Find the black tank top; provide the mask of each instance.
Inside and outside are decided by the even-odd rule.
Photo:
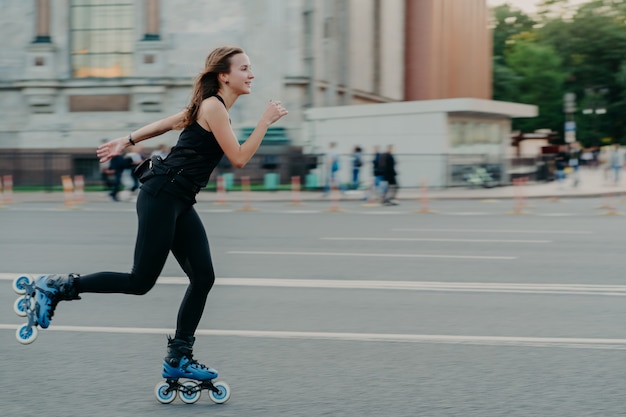
[[[213,133],[205,130],[196,120],[182,130],[176,144],[164,160],[166,167],[178,173],[200,188],[206,187],[212,173],[224,154]],[[189,191],[182,188],[175,183],[170,182],[168,177],[157,176],[145,182],[141,188],[156,195],[162,189],[183,198],[189,199],[195,203],[195,195],[190,195]],[[225,105],[224,100],[218,95],[214,96]]]

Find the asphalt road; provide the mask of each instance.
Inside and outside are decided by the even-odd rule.
[[[197,205],[208,232],[218,278],[199,329],[195,352],[197,359],[216,368],[232,390],[232,399],[225,405],[212,404],[206,395],[195,405],[157,403],[153,393],[165,351],[166,335],[171,332],[185,287],[184,275],[173,259],[168,260],[158,285],[145,296],[84,294],[81,301],[60,304],[51,325],[31,346],[17,344],[14,329],[23,321],[12,313],[11,278],[21,273],[88,273],[102,270],[125,271],[130,268],[136,224],[133,204],[97,203],[70,211],[57,204],[18,204],[0,210],[0,358],[0,415],[7,416],[306,416],[624,416],[626,330],[625,217],[608,214],[601,199],[576,199],[568,201],[533,200],[521,215],[512,215],[513,201],[440,201],[430,205],[436,214],[418,214],[419,203],[404,202],[396,207],[367,207],[358,202],[341,203],[341,212],[329,212],[329,202],[308,203],[296,208],[280,202],[261,203],[248,213],[236,206]]]

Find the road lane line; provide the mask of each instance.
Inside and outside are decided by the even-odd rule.
[[[441,213],[450,216],[482,216],[495,215],[498,213],[480,212],[449,212],[445,213]]]
[[[495,229],[439,229],[417,228],[393,228],[392,231],[401,232],[440,232],[463,233],[510,233],[531,234],[535,233],[540,234],[593,234],[593,231],[578,231],[574,230],[570,231],[554,230],[517,230]]]
[[[579,295],[610,296],[626,296],[626,285],[576,284],[491,283],[471,282],[399,281],[315,279],[260,278],[217,278],[215,284],[219,286],[300,288],[377,290],[403,290],[441,292],[466,292],[499,293]],[[160,277],[156,285],[188,285],[188,277]],[[12,280],[20,274],[0,273],[0,280],[7,281]],[[29,274],[34,277],[41,274]]]
[[[294,288],[350,289],[393,290],[432,291],[457,292],[490,292],[536,294],[598,295],[611,296],[626,296],[626,286],[620,285],[595,285],[573,284],[532,284],[453,282],[396,281],[352,280],[328,280],[294,279],[242,278],[218,278],[215,285],[232,286],[287,287]],[[175,281],[165,281],[158,279],[162,284],[171,283],[187,283],[187,279],[179,279]]]
[[[278,256],[321,256],[344,257],[380,257],[403,258],[421,258],[444,259],[486,260],[514,260],[518,257],[510,256],[486,256],[464,255],[449,255],[427,254],[404,254],[382,253],[361,253],[339,252],[304,252],[270,251],[228,251],[227,254],[242,255],[255,255]]]
[[[454,335],[404,334],[370,333],[331,332],[279,331],[245,330],[228,330],[198,329],[195,335],[200,336],[243,337],[254,338],[304,340],[349,341],[360,342],[430,343],[441,344],[505,346],[555,348],[572,348],[593,349],[626,350],[626,339],[596,338],[539,337],[494,336]],[[164,328],[81,326],[52,325],[46,331],[89,333],[142,334],[159,335],[172,333],[174,329]],[[0,324],[0,330],[10,330],[14,331],[21,325],[11,324]]]
[[[442,238],[391,238],[369,237],[321,237],[320,240],[347,241],[386,241],[409,242],[445,242],[468,243],[515,243],[542,244],[553,243],[549,240],[512,240],[490,239],[464,239]]]

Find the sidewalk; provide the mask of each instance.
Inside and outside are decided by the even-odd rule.
[[[431,200],[458,199],[486,199],[545,198],[575,198],[626,195],[626,178],[618,186],[606,181],[602,170],[582,169],[580,175],[580,181],[577,187],[573,187],[573,183],[570,177],[562,184],[554,182],[527,183],[523,185],[495,187],[490,189],[476,188],[472,189],[468,188],[433,189],[423,190],[415,188],[398,190],[398,200],[413,200],[425,197]],[[284,202],[293,202],[295,197],[290,191],[264,191],[247,194],[242,192],[227,192],[225,196],[226,201],[233,202],[242,202],[248,199],[255,202],[271,201]],[[15,192],[12,196],[12,202],[8,203],[5,195],[4,204],[36,203],[55,202],[63,204],[65,200],[64,192]],[[302,191],[299,195],[300,201],[331,201],[330,197],[326,196],[320,191]],[[113,203],[105,191],[85,193],[85,203],[108,202]],[[360,201],[364,195],[363,190],[345,192],[339,196],[342,201]],[[215,192],[201,191],[198,196],[198,202],[215,202],[219,201],[220,196]]]
[[[561,185],[557,181],[547,182],[529,182],[524,185],[499,187],[488,189],[474,189],[464,188],[444,190],[433,190],[428,193],[430,199],[499,199],[528,198],[550,198],[554,197],[563,198],[614,196],[626,194],[626,180],[622,180],[620,184],[616,185],[612,182],[612,171],[607,179],[603,170],[589,168],[580,170],[580,180],[577,186],[573,187],[573,179],[568,177]]]

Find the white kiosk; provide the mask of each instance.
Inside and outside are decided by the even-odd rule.
[[[338,152],[344,156],[341,177],[348,179],[350,174],[349,154],[355,146],[360,146],[365,154],[371,156],[372,148],[377,145],[383,153],[388,145],[394,145],[397,164],[398,180],[401,187],[418,187],[424,180],[432,187],[443,187],[464,185],[463,177],[467,170],[478,165],[489,166],[499,177],[497,182],[508,183],[507,153],[510,146],[511,118],[526,117],[537,117],[538,106],[470,98],[451,99],[315,108],[305,111],[305,153],[325,154],[330,142],[336,142]],[[368,183],[372,177],[371,158],[365,157],[361,178],[362,182]],[[324,177],[324,167],[320,166],[317,173],[319,177]]]

